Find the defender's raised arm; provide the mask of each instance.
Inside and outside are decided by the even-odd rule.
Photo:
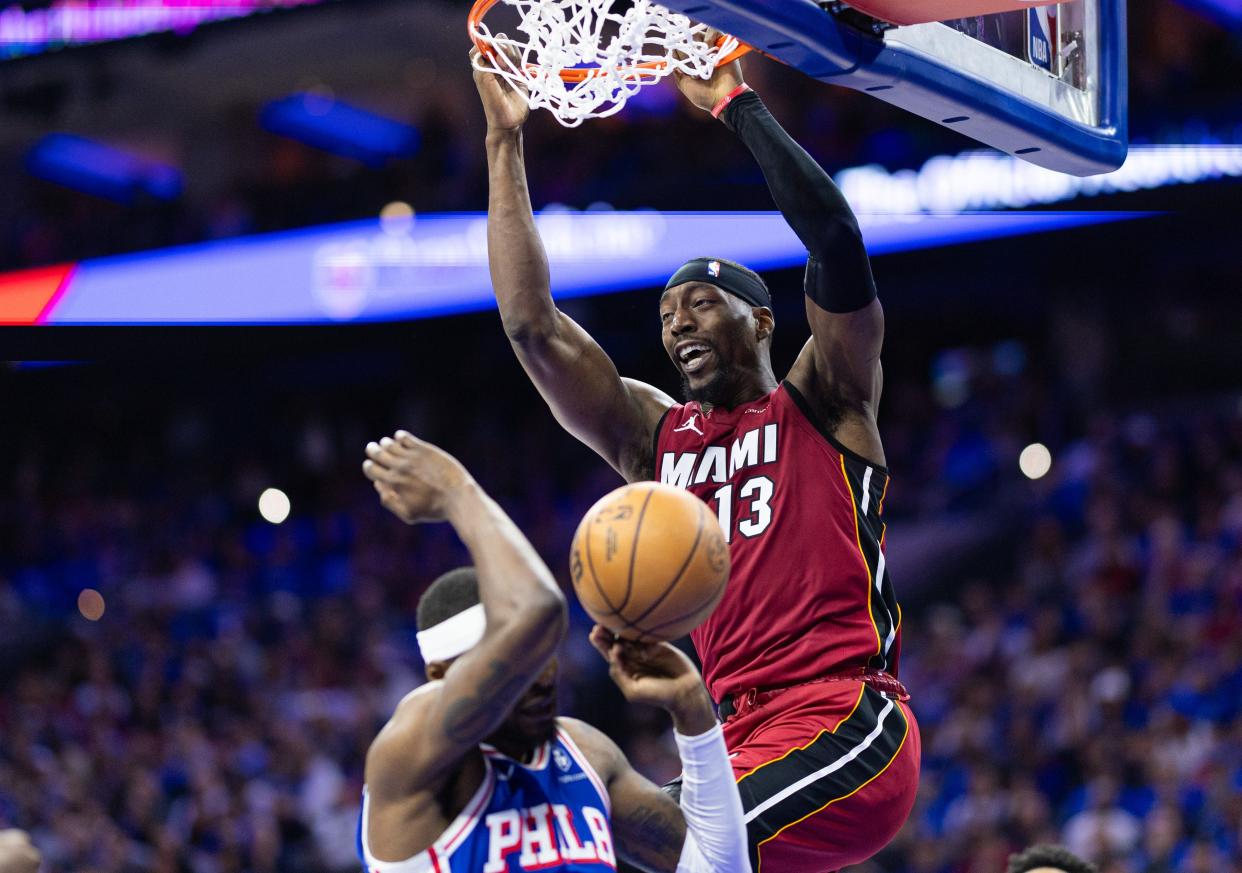
[[[565,600],[548,569],[516,526],[455,459],[436,447],[400,431],[393,437],[368,446],[364,472],[374,483],[384,506],[405,522],[449,521],[467,547],[477,571],[479,596],[486,630],[479,643],[457,659],[436,690],[407,699],[375,742],[368,760],[367,784],[378,798],[399,797],[434,785],[504,721],[511,708],[541,672],[563,638],[567,623]],[[436,660],[430,650],[423,657]]]
[[[522,364],[561,424],[631,481],[652,477],[650,445],[656,423],[673,400],[647,384],[621,378],[609,357],[579,325],[557,309],[551,295],[548,262],[533,217],[524,164],[522,127],[529,113],[525,98],[495,74],[475,71],[475,79],[488,120],[487,147],[490,186],[488,232],[489,261],[493,286],[506,332]]]

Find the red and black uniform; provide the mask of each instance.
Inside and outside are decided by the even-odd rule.
[[[885,564],[883,504],[889,478],[887,470],[848,451],[817,426],[803,397],[787,382],[768,395],[737,408],[704,411],[697,402],[670,408],[656,430],[655,471],[661,481],[688,489],[714,508],[730,542],[732,572],[724,597],[710,618],[692,634],[710,692],[721,704],[725,733],[745,807],[755,873],[831,871],[869,858],[893,837],[908,815],[916,791],[920,751],[919,731],[896,676],[901,642],[901,614]]]

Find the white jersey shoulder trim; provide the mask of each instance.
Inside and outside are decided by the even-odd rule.
[[[610,797],[602,779],[565,728],[558,721],[557,730],[558,737],[586,775],[598,794],[607,814],[611,820],[611,806]]]
[[[461,812],[429,848],[410,858],[400,861],[386,861],[376,858],[371,852],[368,839],[370,798],[367,788],[363,788],[361,839],[365,862],[370,873],[436,873],[447,868],[450,857],[471,834],[482,817],[482,813],[491,799],[496,784],[495,773],[490,762],[484,755],[485,773],[483,781]]]

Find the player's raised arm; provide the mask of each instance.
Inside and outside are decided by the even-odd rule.
[[[587,725],[570,722],[572,732],[591,757],[600,763],[601,774],[607,780],[618,852],[627,862],[653,873],[750,873],[744,812],[721,730],[699,673],[685,655],[667,643],[639,644],[614,640],[612,634],[597,625],[590,640],[609,663],[612,678],[630,702],[663,707],[671,716],[684,772],[680,804],[632,768],[622,752],[607,737]]]
[[[557,309],[551,294],[548,261],[534,221],[524,165],[522,127],[530,111],[523,96],[496,75],[475,70],[475,79],[488,120],[487,147],[490,183],[488,241],[491,276],[504,327],[520,361],[560,423],[630,481],[652,477],[651,439],[660,416],[674,401],[650,385],[620,377],[611,359],[579,325]]]
[[[407,523],[449,521],[466,546],[476,567],[485,631],[480,642],[452,663],[438,688],[406,699],[375,742],[368,763],[367,784],[374,795],[402,796],[432,786],[503,722],[516,701],[540,673],[563,638],[567,622],[565,600],[545,564],[511,520],[453,457],[401,430],[392,438],[368,445],[364,472],[374,483],[384,506]]]
[[[813,337],[789,377],[823,411],[838,411],[861,418],[869,426],[849,428],[842,441],[866,457],[883,460],[874,420],[882,386],[880,356],[884,331],[884,318],[858,222],[844,196],[823,168],[778,124],[756,93],[743,83],[740,64],[736,63],[719,68],[709,82],[678,76],[679,87],[696,106],[714,114],[740,137],[759,163],[776,205],[809,252],[805,281],[806,309]]]

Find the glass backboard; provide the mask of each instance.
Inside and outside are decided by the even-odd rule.
[[[861,90],[1035,164],[1074,175],[1089,175],[1116,170],[1127,154],[1125,0],[1084,0],[931,23],[894,26],[863,14],[844,3],[807,0],[666,0],[666,5],[727,32],[820,80]]]

